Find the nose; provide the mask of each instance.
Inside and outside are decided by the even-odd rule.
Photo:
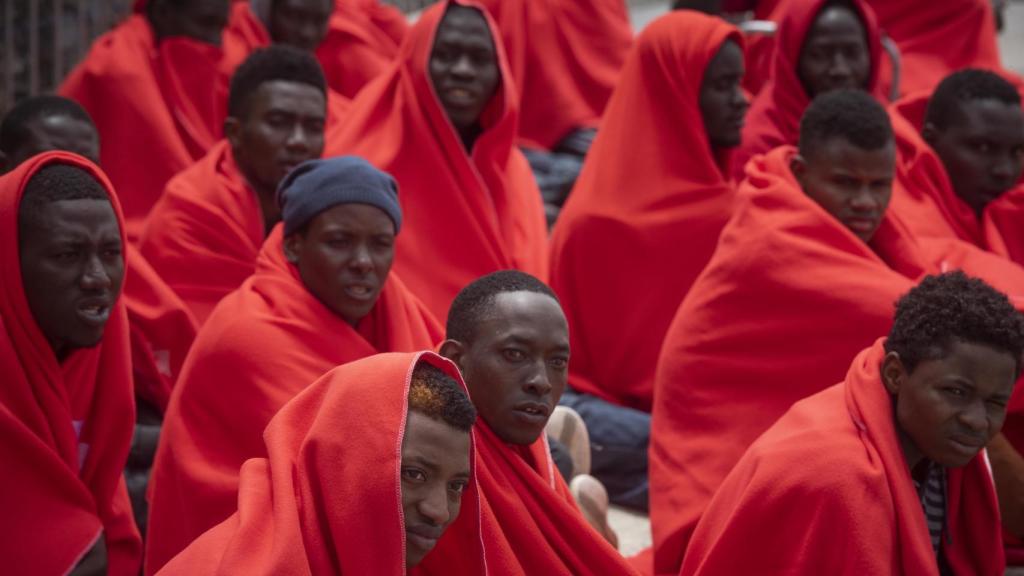
[[[419,502],[417,508],[419,513],[434,526],[443,526],[450,521],[451,515],[448,505],[448,499],[447,488],[444,484],[440,483],[436,486],[432,486],[429,490]]]
[[[545,361],[542,358],[531,366],[531,372],[524,383],[524,390],[528,393],[538,396],[544,396],[550,393],[552,387]]]
[[[733,93],[731,103],[734,108],[741,109],[745,112],[749,107],[750,103],[743,90],[738,84]]]
[[[848,58],[838,51],[833,56],[829,70],[829,75],[834,78],[845,78],[852,75],[852,71]]]
[[[990,173],[993,178],[1000,186],[1004,186],[1008,188],[1014,184],[1021,174],[1022,168],[1022,161],[1015,153],[1011,152],[1010,153],[1002,155],[992,164]]]
[[[877,210],[879,206],[878,200],[865,183],[855,192],[850,201],[850,208],[856,212],[873,212]]]
[[[98,254],[93,254],[85,264],[80,280],[80,286],[83,290],[92,291],[99,291],[111,287],[112,281]]]
[[[476,70],[468,54],[461,54],[456,59],[451,69],[451,74],[457,77],[467,79],[473,79],[476,75]]]
[[[372,268],[373,264],[368,246],[364,243],[359,243],[355,248],[349,263],[350,268],[363,274],[369,273]]]
[[[299,29],[299,36],[303,46],[311,50],[315,50],[320,42],[320,27],[318,23],[312,20],[308,20],[303,22]]]
[[[285,143],[287,150],[294,152],[305,152],[309,150],[312,133],[304,127],[302,122],[296,122]]]
[[[958,419],[964,427],[976,434],[984,434],[988,429],[988,417],[983,402],[979,401],[971,404],[962,410],[958,415]]]

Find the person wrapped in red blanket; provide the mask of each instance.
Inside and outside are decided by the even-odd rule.
[[[203,156],[220,138],[226,94],[221,76],[221,32],[227,22],[229,5],[228,0],[151,0],[136,2],[135,14],[95,41],[85,60],[72,71],[60,87],[59,93],[77,101],[90,113],[104,142],[101,159],[105,170],[120,193],[126,217],[129,239],[134,242],[141,232],[142,221],[159,198],[168,180]]]
[[[160,575],[241,574],[301,574],[406,575],[453,574],[444,563],[435,561],[431,549],[448,538],[445,529],[458,519],[476,538],[467,539],[461,553],[468,574],[487,575],[480,526],[480,499],[474,468],[472,428],[476,415],[456,366],[430,352],[379,354],[342,365],[319,378],[280,410],[263,432],[264,457],[249,459],[241,469],[236,513],[201,536],[160,571]]]
[[[547,275],[548,246],[543,209],[536,183],[521,152],[514,146],[518,104],[514,83],[493,23],[483,10],[467,0],[451,0],[435,4],[424,12],[405,40],[397,64],[358,95],[346,121],[328,133],[325,155],[358,154],[394,176],[403,190],[400,199],[408,224],[399,241],[395,265],[397,271],[438,318],[445,318],[452,298],[466,284],[484,274],[502,269],[520,269],[543,278]]]
[[[64,152],[45,152],[26,161],[0,179],[0,305],[0,455],[5,467],[0,482],[5,531],[0,548],[6,569],[15,573],[136,575],[141,562],[141,544],[122,474],[132,440],[134,416],[128,322],[121,290],[125,270],[123,217],[112,184],[94,164],[79,156]]]
[[[381,352],[430,349],[441,339],[441,331],[433,317],[395,274],[389,273],[394,254],[394,240],[402,222],[394,180],[356,157],[308,161],[292,171],[280,188],[283,218],[262,247],[254,275],[220,303],[197,336],[171,401],[152,477],[150,530],[147,544],[146,573],[152,574],[206,530],[228,518],[235,509],[239,469],[246,459],[264,456],[260,434],[277,411],[308,384],[334,366]]]
[[[1003,295],[980,280],[955,272],[927,278],[898,301],[891,332],[855,358],[843,382],[798,402],[752,444],[721,485],[696,528],[679,574],[686,576],[761,574],[814,575],[821,574],[1002,575],[1005,567],[999,539],[999,513],[984,448],[1002,426],[1024,353],[1024,319]]]
[[[307,160],[319,158],[324,148],[326,84],[320,67],[311,55],[286,46],[274,46],[254,52],[232,77],[224,139],[217,143],[204,158],[173,178],[147,218],[140,243],[141,252],[187,306],[202,325],[218,302],[252,274],[261,245],[281,216],[275,198],[278,185],[291,169]]]

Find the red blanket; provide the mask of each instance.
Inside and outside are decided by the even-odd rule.
[[[399,46],[409,28],[404,16],[395,7],[382,5],[378,0],[335,0],[336,8],[330,19],[327,35],[316,51],[331,87],[345,97],[352,99],[361,89],[389,69],[399,53]]]
[[[905,460],[893,422],[892,401],[878,374],[884,353],[881,340],[855,358],[844,382],[797,403],[754,443],[721,485],[695,532],[680,575],[786,574],[791,576],[829,574],[898,574],[906,576],[938,576],[939,572],[921,502]],[[942,549],[955,575],[1001,575],[1005,567],[999,539],[1000,519],[991,476],[983,453],[962,468],[947,469],[947,526]]]
[[[715,157],[706,137],[698,101],[705,69],[727,38],[743,46],[739,31],[722,20],[689,11],[676,11],[656,21],[643,32],[628,59],[582,173],[552,235],[551,285],[559,294],[569,320],[573,354],[570,366],[570,385],[577,390],[646,411],[651,409],[655,363],[672,314],[713,253],[718,235],[732,211],[734,190],[728,179],[728,154]]]
[[[440,368],[462,383],[457,367],[430,352],[377,355],[334,368],[285,405],[265,429],[260,440],[264,456],[246,461],[241,471],[235,514],[204,534],[168,564],[159,574],[292,575],[313,574],[406,575],[400,473],[402,440],[405,431],[409,383],[414,366],[421,361]],[[460,559],[470,569],[465,574],[486,575],[480,528],[480,502],[477,482],[471,481],[463,494],[457,521],[473,533],[460,550]],[[451,574],[434,550],[410,574]],[[438,544],[451,538],[450,528]]]
[[[324,157],[348,154],[362,156],[397,179],[406,223],[397,239],[395,269],[438,318],[446,318],[450,302],[461,288],[481,275],[503,269],[520,269],[544,279],[547,275],[547,233],[540,194],[525,158],[514,146],[517,112],[516,98],[500,42],[496,42],[502,84],[481,118],[484,130],[468,155],[437,97],[426,69],[437,28],[449,2],[440,2],[425,11],[404,42],[398,64],[360,93],[354,102],[347,121],[329,133]]]
[[[529,446],[512,446],[499,439],[482,420],[478,419],[474,432],[477,454],[477,470],[482,502],[482,536],[485,543],[488,569],[493,574],[524,576],[547,574],[571,574],[575,576],[620,576],[636,573],[622,557],[585,521],[551,459],[545,435]],[[429,557],[447,568],[447,575],[468,576],[478,574],[471,569],[473,558],[465,556],[465,547],[475,539],[475,526],[463,524],[464,519],[461,515]]]
[[[172,179],[146,222],[140,242],[141,252],[169,286],[188,307],[200,326],[204,323],[216,304],[252,274],[265,235],[263,215],[256,193],[249,187],[234,161],[228,141],[221,141],[201,160]]]
[[[576,128],[596,128],[614,88],[630,47],[633,34],[624,0],[591,0],[587,2],[576,0],[481,0],[496,20],[508,55],[513,78],[519,91],[521,106],[519,135],[522,145],[549,150]]]
[[[128,324],[122,299],[114,306],[99,346],[75,350],[60,364],[31,312],[24,293],[19,262],[18,210],[25,187],[32,176],[49,163],[71,164],[90,172],[106,190],[123,229],[123,217],[112,185],[98,168],[78,156],[62,152],[50,152],[37,156],[0,178],[0,314],[0,463],[0,508],[3,517],[0,550],[5,571],[18,574],[64,574],[71,570],[102,534],[106,543],[109,574],[116,576],[135,576],[141,561],[141,545],[122,475],[134,428],[134,410]]]
[[[930,91],[949,73],[967,67],[997,69],[1001,68],[995,23],[990,0],[944,0],[923,6],[918,0],[866,0],[876,14],[880,25],[899,47],[902,61],[900,83],[900,94],[909,94],[924,90]]]
[[[145,572],[150,575],[197,537],[232,514],[236,501],[240,467],[247,459],[265,456],[260,434],[281,407],[329,368],[381,352],[431,349],[441,338],[441,328],[393,272],[373,309],[355,329],[308,292],[293,265],[286,262],[283,252],[280,224],[261,249],[254,275],[220,304],[199,333],[186,362],[167,413],[151,481],[151,507]]]
[[[1020,228],[1024,212],[1024,179],[1014,188],[986,207],[980,220],[972,209],[956,195],[942,162],[921,135],[930,92],[906,97],[893,105],[890,112],[899,150],[898,176],[891,207],[916,235],[925,237],[956,238],[983,249],[1011,259],[1020,264],[1024,264],[1024,233]]]
[[[128,265],[124,285],[124,298],[130,330],[132,363],[136,394],[162,412],[166,411],[174,384],[197,331],[197,323],[184,304],[133,246],[129,244],[125,252]]]
[[[800,54],[806,38],[825,0],[784,0],[777,9],[782,15],[775,41],[770,80],[756,96],[747,115],[743,135],[743,144],[737,153],[733,167],[735,180],[742,181],[744,165],[754,156],[765,153],[783,144],[795,145],[798,140],[800,119],[811,101],[798,76],[797,70]],[[871,66],[868,89],[882,99],[879,78],[882,55],[877,22],[871,9],[861,0],[852,0],[851,4],[859,11],[862,24],[866,27]]]
[[[221,135],[227,96],[219,68],[222,52],[220,48],[182,37],[167,38],[157,45],[150,25],[142,14],[135,14],[111,31],[97,39],[83,62],[72,71],[60,88],[60,94],[76,100],[89,112],[97,127],[102,142],[101,163],[121,196],[127,223],[128,238],[134,241],[141,232],[142,221],[159,197],[169,179],[203,156]]]

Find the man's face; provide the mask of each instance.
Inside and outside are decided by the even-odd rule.
[[[310,222],[306,231],[293,234],[285,239],[284,249],[287,259],[296,266],[303,282],[309,291],[323,303],[350,324],[354,326],[373,309],[388,276],[394,257],[395,230],[393,221],[379,208],[363,204],[339,204],[320,213]]]
[[[159,37],[183,36],[205,43],[219,46],[221,42],[221,34],[228,21],[230,6],[230,0],[184,0],[179,3],[168,0],[156,0],[157,4],[152,11],[155,26]]]
[[[700,91],[699,106],[708,138],[713,148],[733,148],[740,144],[745,115],[749,105],[741,86],[741,81],[744,75],[744,60],[742,51],[735,42],[726,41],[710,62],[704,74]]]
[[[431,80],[450,121],[458,131],[462,132],[476,125],[482,112],[491,99],[500,81],[495,45],[484,17],[478,10],[460,6],[452,6],[447,11],[439,27],[430,58],[429,69]]]
[[[1024,167],[1024,116],[1021,107],[991,99],[962,102],[958,111],[953,114],[947,126],[941,130],[929,123],[922,134],[942,161],[956,194],[979,215],[988,204],[1013,187],[1020,178]]]
[[[983,345],[955,342],[949,355],[942,359],[921,361],[909,375],[894,352],[887,355],[882,366],[883,383],[895,399],[895,416],[905,449],[947,467],[960,467],[968,463],[1001,430],[1016,378],[1017,363],[1011,355]]]
[[[327,34],[329,20],[334,7],[332,0],[273,0],[270,14],[269,32],[274,42],[289,45],[310,52],[315,51]]]
[[[805,90],[812,99],[818,95],[838,89],[866,89],[871,70],[870,54],[863,25],[857,15],[850,8],[833,6],[821,11],[807,34],[798,63],[798,75]]]
[[[38,154],[49,151],[60,150],[71,152],[84,157],[97,164],[99,163],[99,140],[97,132],[91,124],[65,115],[52,115],[39,118],[26,125],[27,136],[22,142],[11,158],[7,159],[7,169],[12,169],[26,160]]]
[[[458,517],[463,493],[470,481],[470,433],[459,430],[411,409],[409,413],[401,449],[401,490],[406,542],[406,569],[412,569],[432,550],[446,529]]]
[[[866,243],[870,242],[881,222],[891,198],[895,164],[895,145],[891,143],[876,150],[864,150],[851,144],[843,138],[832,138],[812,152],[810,157],[795,156],[791,164],[791,169],[805,193],[858,237]]]
[[[323,150],[326,107],[324,93],[311,85],[286,81],[270,81],[262,84],[248,99],[241,118],[228,118],[225,127],[237,164],[253,188],[264,194],[273,195],[279,183],[290,170],[302,162],[320,157]]]
[[[71,350],[99,345],[113,306],[120,292],[124,276],[124,265],[119,225],[110,201],[91,199],[54,201],[42,207],[19,232],[20,265],[25,295],[36,322],[60,360]]]
[[[442,353],[452,358],[461,369],[475,406],[490,428],[505,442],[518,445],[527,445],[535,442],[543,431],[551,412],[558,402],[565,388],[570,348],[567,321],[559,304],[552,298],[544,294],[523,291],[498,294],[494,297],[490,312],[477,322],[472,343],[460,343],[457,352],[451,353],[451,340],[442,349]]]

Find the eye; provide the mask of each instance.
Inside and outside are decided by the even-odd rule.
[[[567,368],[568,363],[568,359],[563,357],[558,357],[550,359],[550,364],[554,367],[561,370]]]
[[[352,243],[351,239],[347,237],[331,237],[333,238],[328,238],[325,242],[327,245],[333,248],[345,248],[349,247]]]
[[[468,482],[463,480],[452,482],[449,486],[449,490],[454,493],[460,495],[463,493],[468,486]]]
[[[73,250],[64,250],[66,251],[61,251],[54,254],[54,259],[60,261],[65,262],[69,262],[75,260],[78,256],[78,252]]]
[[[960,387],[950,386],[952,387],[947,387],[942,390],[949,395],[958,398],[962,398],[966,396],[966,391]]]
[[[518,362],[524,360],[526,356],[524,352],[520,350],[512,348],[503,349],[502,353],[506,360],[513,362]]]
[[[402,474],[403,478],[415,482],[426,482],[426,476],[421,470],[413,468],[402,468]]]

